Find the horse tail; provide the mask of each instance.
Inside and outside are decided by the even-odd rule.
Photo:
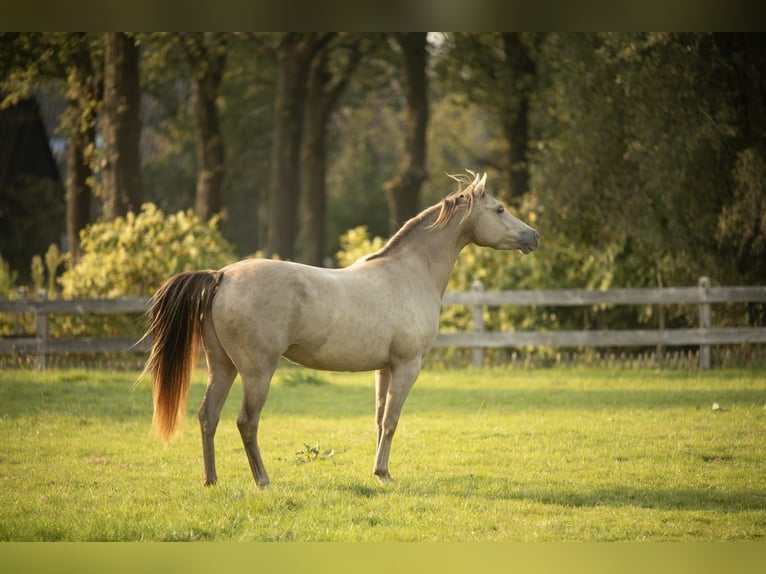
[[[161,439],[168,443],[178,426],[186,407],[192,367],[196,364],[201,340],[203,320],[210,311],[213,299],[222,276],[221,272],[210,271],[180,272],[170,278],[152,297],[149,312],[151,322],[145,337],[152,336],[151,351],[144,372],[151,372],[153,380],[154,424]]]

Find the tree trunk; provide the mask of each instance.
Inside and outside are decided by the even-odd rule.
[[[269,226],[267,240],[267,255],[277,255],[284,259],[293,259],[299,209],[300,187],[300,160],[307,78],[312,59],[331,38],[333,34],[301,33],[286,33],[278,49],[278,72],[274,111],[275,122],[269,190]]]
[[[91,202],[92,193],[88,181],[92,174],[88,159],[85,151],[87,147],[86,140],[92,142],[95,134],[92,128],[82,137],[72,137],[68,139],[66,151],[67,165],[66,188],[66,223],[68,248],[73,264],[79,260],[80,252],[79,232],[90,222]]]
[[[326,200],[326,141],[328,121],[341,95],[345,89],[361,56],[358,40],[349,46],[351,51],[343,68],[334,74],[330,72],[328,64],[330,50],[326,49],[314,58],[310,68],[305,106],[304,130],[301,151],[301,232],[302,260],[308,264],[318,266],[324,265],[325,249]]]
[[[139,50],[132,38],[121,32],[106,32],[104,39],[104,100],[103,131],[106,159],[103,170],[102,190],[103,196],[103,216],[107,221],[124,215],[129,211],[139,212],[142,196],[139,147],[141,127],[139,113],[140,107]]]
[[[426,66],[427,58],[427,41],[425,33],[398,33],[396,39],[401,48],[405,74],[404,92],[406,97],[405,136],[404,155],[397,175],[383,186],[388,201],[392,235],[404,223],[419,212],[419,196],[421,185],[428,175],[425,168],[426,146],[426,131],[428,119],[428,104]]]
[[[509,195],[506,199],[511,201],[521,197],[529,190],[529,173],[527,159],[527,152],[529,141],[529,94],[536,66],[529,55],[528,49],[522,41],[519,33],[503,33],[503,44],[507,69],[514,92],[506,101],[508,105],[503,113],[503,130],[508,146],[508,156],[507,175],[509,183]]]
[[[192,70],[193,84],[193,106],[196,134],[195,140],[198,169],[195,202],[195,212],[203,220],[208,220],[221,211],[223,204],[222,194],[225,166],[225,154],[223,138],[221,133],[216,100],[226,64],[226,35],[222,33],[190,33],[181,35],[180,40],[185,50]]]
[[[93,174],[92,163],[95,144],[96,102],[101,99],[101,91],[100,74],[96,74],[91,60],[91,56],[84,33],[78,33],[72,42],[77,48],[72,55],[71,67],[67,71],[67,107],[64,122],[67,139],[66,213],[67,241],[72,264],[79,260],[80,252],[79,232],[91,221],[91,204],[92,192],[89,181]]]
[[[325,235],[326,195],[326,122],[329,115],[322,101],[310,96],[307,101],[303,143],[301,154],[301,170],[302,174],[301,185],[301,214],[302,260],[309,265],[323,266]]]

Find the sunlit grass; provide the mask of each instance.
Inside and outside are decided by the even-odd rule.
[[[268,490],[255,489],[235,424],[241,390],[237,382],[226,405],[216,439],[219,481],[215,488],[203,488],[201,454],[195,413],[204,391],[205,372],[195,371],[185,432],[166,449],[151,433],[151,392],[148,383],[132,389],[136,374],[96,371],[0,372],[0,540],[763,540],[766,536],[766,378],[761,371],[723,371],[708,373],[591,370],[481,371],[425,371],[410,395],[395,438],[390,466],[396,482],[381,486],[372,475],[375,436],[371,374],[308,374],[284,368],[273,385],[261,425],[260,444],[273,486]],[[308,460],[305,447],[319,444],[333,456]]]

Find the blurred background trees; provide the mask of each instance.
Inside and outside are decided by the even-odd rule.
[[[5,33],[0,34],[0,169],[0,254],[22,281],[29,273],[29,260],[56,240],[69,255],[69,269],[78,261],[80,233],[87,225],[112,221],[150,201],[166,214],[192,209],[203,223],[214,219],[238,258],[259,252],[316,264],[333,263],[343,232],[363,225],[370,237],[389,235],[410,216],[455,189],[445,174],[470,169],[489,172],[489,188],[540,230],[544,244],[536,254],[522,259],[466,253],[464,276],[481,263],[487,268],[488,288],[690,285],[702,274],[721,284],[756,284],[766,281],[766,42],[761,34],[571,34],[537,33],[322,34],[256,33],[143,34]],[[34,101],[51,147],[28,153],[53,154],[59,175],[36,177],[9,150],[19,149],[20,125],[10,112],[29,104]]]

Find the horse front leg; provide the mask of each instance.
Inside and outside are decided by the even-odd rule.
[[[422,359],[418,358],[405,363],[395,364],[391,366],[388,388],[386,395],[382,421],[379,432],[379,440],[375,460],[374,473],[382,483],[386,483],[392,480],[388,467],[392,441],[401,413],[403,405],[419,373]]]
[[[380,442],[383,431],[383,421],[386,403],[386,399],[388,392],[391,379],[391,372],[389,368],[386,368],[375,371],[375,378],[376,404],[376,414],[377,436],[376,449]]]

